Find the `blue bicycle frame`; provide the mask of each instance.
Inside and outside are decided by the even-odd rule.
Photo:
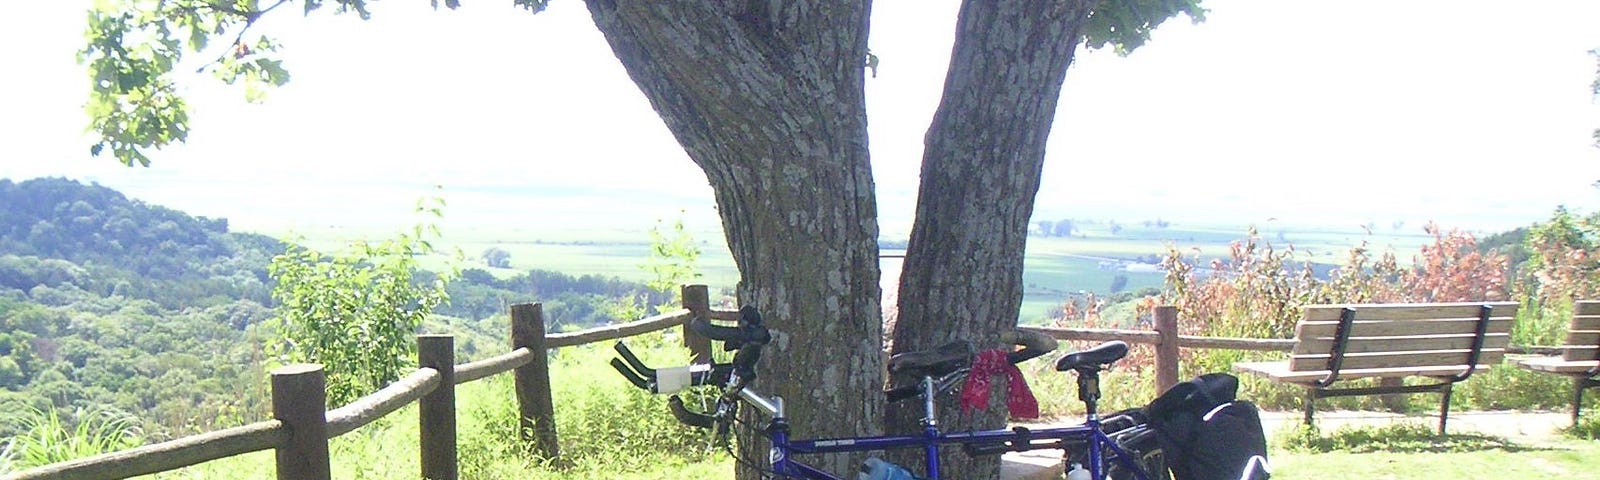
[[[922,374],[920,396],[925,402],[922,435],[852,437],[796,441],[789,438],[789,426],[782,398],[763,396],[746,387],[755,378],[755,367],[763,347],[772,338],[754,307],[740,307],[739,327],[719,327],[698,316],[689,323],[690,330],[711,339],[738,346],[733,362],[660,372],[644,365],[619,342],[616,348],[622,359],[612,359],[611,364],[633,384],[652,393],[668,393],[684,386],[724,384],[714,416],[689,412],[675,395],[668,403],[682,423],[717,430],[719,435],[726,434],[739,401],[751,405],[771,419],[764,430],[771,444],[769,459],[770,473],[786,477],[814,480],[845,480],[792,458],[793,455],[838,453],[921,448],[925,458],[924,479],[940,479],[939,446],[959,444],[980,455],[1043,449],[1063,449],[1070,454],[1085,451],[1084,461],[1093,479],[1104,480],[1108,472],[1107,458],[1113,459],[1137,480],[1151,480],[1151,475],[1140,467],[1131,454],[1103,431],[1095,406],[1099,397],[1098,372],[1125,354],[1127,346],[1115,341],[1091,350],[1068,355],[1057,363],[1057,370],[1077,370],[1080,399],[1086,404],[1087,422],[1076,426],[1033,430],[1021,428],[945,433],[938,429],[935,401],[939,392],[953,386],[953,379],[966,378],[967,368],[946,371],[937,388],[931,372]],[[1007,354],[1007,361],[1013,363],[1036,357],[1055,348],[1054,340],[1041,341],[1011,336],[1024,349]],[[941,362],[942,356],[906,361],[913,366],[918,361]],[[903,389],[885,393],[890,399]]]
[[[1107,467],[1104,462],[1108,455],[1139,480],[1151,480],[1150,475],[1133,460],[1133,456],[1101,430],[1099,418],[1092,411],[1084,425],[1034,430],[1021,428],[942,433],[933,421],[932,380],[925,378],[925,428],[921,436],[882,436],[805,440],[791,440],[781,398],[763,396],[748,389],[739,391],[740,398],[772,418],[766,430],[772,447],[769,453],[769,462],[772,473],[782,476],[812,480],[846,480],[791,458],[795,455],[858,452],[922,447],[925,455],[925,479],[940,480],[939,451],[940,445],[987,446],[1005,444],[1008,451],[1087,448],[1087,466],[1093,479],[1105,479]]]

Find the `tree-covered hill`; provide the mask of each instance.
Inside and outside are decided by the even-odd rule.
[[[272,256],[284,251],[284,244],[264,235],[228,232],[227,220],[190,216],[176,210],[132,200],[111,188],[59,178],[40,178],[17,183],[0,178],[0,289],[28,293],[38,287],[79,289],[102,296],[118,296],[150,300],[166,308],[207,307],[244,299],[267,305],[270,301],[269,281],[265,267]]]
[[[261,412],[262,323],[271,317],[271,288],[265,265],[286,246],[264,235],[229,232],[226,220],[191,217],[181,212],[131,199],[107,187],[58,178],[15,181],[0,179],[0,351],[0,437],[21,428],[7,417],[47,408],[61,409],[69,419],[75,411],[119,410],[146,420],[146,431],[155,436],[181,433],[244,420],[244,412]]]
[[[71,421],[78,414],[110,409],[139,418],[146,434],[154,438],[195,433],[262,419],[266,414],[265,372],[272,360],[265,347],[273,336],[273,281],[266,271],[273,257],[285,252],[289,245],[264,235],[228,231],[227,220],[190,216],[182,212],[132,199],[110,188],[58,177],[15,182],[0,178],[0,439],[24,429],[30,411],[55,409]],[[638,307],[665,302],[668,297],[639,284],[606,277],[536,270],[500,279],[480,269],[466,269],[448,288],[452,300],[424,325],[424,331],[456,334],[459,360],[502,353],[508,328],[505,313],[509,303],[542,301],[552,330],[580,328],[639,313]]]

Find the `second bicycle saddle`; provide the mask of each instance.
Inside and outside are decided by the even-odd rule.
[[[903,373],[914,376],[942,376],[968,366],[974,353],[973,345],[965,340],[956,340],[933,349],[901,353],[889,358],[888,369],[891,373]]]
[[[1068,354],[1062,357],[1056,364],[1056,370],[1060,371],[1090,369],[1098,370],[1124,357],[1128,351],[1128,345],[1121,341],[1110,341],[1088,349]]]

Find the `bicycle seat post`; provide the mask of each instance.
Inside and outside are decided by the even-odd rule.
[[[1097,409],[1097,402],[1100,397],[1100,390],[1098,386],[1098,378],[1099,368],[1096,366],[1088,366],[1077,369],[1078,379],[1079,399],[1085,403],[1087,418],[1092,421],[1098,420]]]
[[[924,402],[924,417],[922,420],[923,425],[927,427],[937,427],[937,420],[935,408],[935,394],[936,394],[934,381],[932,375],[923,375],[922,382]]]

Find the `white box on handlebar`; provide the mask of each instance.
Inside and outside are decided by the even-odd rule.
[[[706,375],[712,367],[708,364],[697,364],[687,366],[656,369],[656,392],[660,394],[674,393],[694,384],[693,380],[696,375]]]

